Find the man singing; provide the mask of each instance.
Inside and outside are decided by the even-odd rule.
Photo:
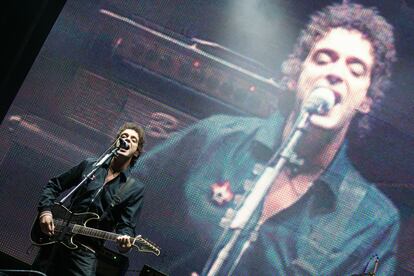
[[[263,167],[293,130],[293,126],[308,97],[318,88],[334,95],[333,106],[327,113],[310,115],[308,127],[295,152],[304,163],[284,166],[251,219],[255,232],[255,237],[243,255],[239,256],[236,250],[231,250],[216,275],[347,275],[363,272],[367,262],[375,253],[381,259],[378,275],[393,275],[395,267],[396,239],[399,227],[399,214],[391,202],[376,187],[361,176],[348,157],[358,139],[363,139],[370,130],[368,115],[382,98],[391,76],[391,66],[396,58],[392,28],[376,10],[356,4],[343,4],[330,6],[312,16],[310,22],[300,36],[291,55],[283,65],[283,83],[289,93],[295,93],[294,109],[285,117],[279,111],[267,119],[223,116],[215,116],[199,122],[174,136],[145,155],[139,162],[139,177],[159,192],[168,194],[173,203],[165,203],[166,208],[183,208],[171,211],[178,217],[176,221],[185,223],[182,229],[169,229],[177,240],[188,245],[174,261],[169,269],[172,275],[208,274],[220,249],[228,243],[233,229],[228,230],[229,236],[222,232],[229,227],[234,212],[242,203],[263,171]],[[246,239],[242,237],[234,246],[239,249]]]
[[[136,162],[142,150],[144,143],[144,132],[141,127],[133,123],[126,123],[120,128],[113,144],[122,139],[126,146],[120,148],[112,159],[102,165],[84,186],[73,195],[70,201],[69,208],[73,213],[94,212],[101,216],[96,227],[103,230],[120,234],[117,240],[119,251],[126,254],[132,246],[131,237],[135,237],[135,228],[142,206],[144,186],[130,176],[130,169]],[[71,250],[60,244],[42,247],[34,263],[33,267],[50,275],[95,275],[96,261],[95,251],[99,246],[103,246],[102,241],[82,239],[77,249]],[[93,169],[96,159],[91,158],[83,161],[78,165],[59,176],[51,179],[43,190],[38,206],[40,227],[42,232],[48,235],[60,235],[56,232],[51,209],[59,194],[79,183],[85,175]],[[114,199],[119,196],[119,200]]]

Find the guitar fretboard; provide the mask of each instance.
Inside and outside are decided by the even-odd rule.
[[[75,224],[69,223],[67,226],[64,221],[57,219],[59,220],[55,220],[55,226],[57,227],[57,231],[61,231],[64,227],[68,227],[69,231],[70,232],[74,234],[78,234],[91,237],[96,238],[115,241],[120,235],[115,233],[104,231],[99,229],[91,228],[86,226]]]
[[[71,231],[75,234],[79,234],[87,236],[106,240],[110,240],[114,241],[121,235],[113,233],[101,230],[88,227],[80,225],[74,225]]]
[[[59,219],[54,219],[55,227],[55,231],[61,232],[66,227],[67,231],[73,234],[77,234],[95,238],[114,241],[121,235],[115,233],[109,232],[94,228],[92,228],[82,225],[70,223],[68,225],[66,221]],[[151,252],[158,256],[160,253],[159,247],[155,246],[146,240],[140,237],[138,238],[131,238],[131,242],[133,242],[141,251],[146,251]],[[136,245],[136,242],[137,242],[141,245],[139,246]]]

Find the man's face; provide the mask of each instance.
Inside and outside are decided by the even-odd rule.
[[[304,101],[315,88],[320,87],[326,87],[333,91],[335,95],[336,104],[326,115],[312,115],[310,120],[313,125],[320,128],[330,130],[338,130],[347,125],[352,118],[356,111],[366,113],[370,111],[371,99],[366,95],[371,81],[371,73],[374,62],[373,50],[370,42],[363,37],[361,33],[355,30],[349,30],[342,28],[335,28],[330,31],[316,43],[302,65],[302,71],[299,77],[297,89],[297,103],[300,107]]]
[[[122,149],[122,148],[118,150],[118,154],[120,154],[128,157],[137,156],[138,156],[139,152],[137,151],[138,147],[139,137],[138,133],[135,130],[131,129],[126,129],[120,134],[120,138],[121,138],[128,144],[129,148],[130,149]]]

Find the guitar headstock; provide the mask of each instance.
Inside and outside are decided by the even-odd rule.
[[[140,235],[137,235],[133,240],[133,246],[135,246],[139,251],[143,252],[147,252],[155,254],[157,256],[161,255],[160,254],[160,247],[159,247],[154,243],[144,238]]]

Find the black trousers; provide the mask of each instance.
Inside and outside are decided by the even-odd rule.
[[[49,276],[59,275],[78,276],[91,276],[96,274],[96,269],[97,259],[95,253],[88,249],[81,246],[77,249],[71,250],[60,244],[55,244],[53,245],[43,246],[40,250],[33,264],[33,269],[46,273]]]

